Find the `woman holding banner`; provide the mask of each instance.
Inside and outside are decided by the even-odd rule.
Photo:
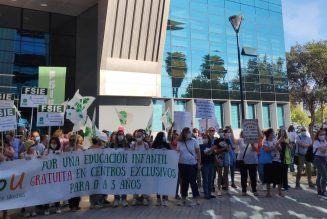
[[[199,205],[200,204],[198,200],[199,196],[198,186],[196,181],[197,173],[198,169],[201,168],[201,158],[200,149],[198,141],[192,138],[192,134],[189,128],[185,127],[182,131],[179,137],[177,144],[177,150],[180,154],[179,159],[179,170],[181,178],[181,190],[182,200],[177,205],[185,205],[188,192],[189,185],[191,185],[192,192],[193,196],[193,200],[189,204],[189,206]]]
[[[59,138],[55,137],[54,137],[50,139],[49,146],[44,152],[44,156],[46,156],[50,154],[60,154],[61,152],[61,144]],[[61,213],[60,202],[56,202],[55,205],[57,215]],[[46,204],[44,214],[46,215],[50,215],[50,204]]]
[[[167,143],[167,139],[164,132],[159,132],[156,136],[152,145],[152,148],[155,149],[164,149],[162,150],[168,149],[168,150],[170,149],[170,145]],[[164,196],[160,196],[158,193],[157,195],[157,204],[155,205],[160,206],[160,205],[164,206],[167,206],[168,196],[162,195]]]
[[[124,127],[120,126],[118,129],[117,133],[115,136],[115,138],[112,143],[111,147],[115,149],[129,149],[129,145],[127,141],[126,137],[124,133]],[[120,202],[123,207],[128,207],[127,196],[128,195],[124,194],[122,195],[114,195],[114,207],[118,207]]]

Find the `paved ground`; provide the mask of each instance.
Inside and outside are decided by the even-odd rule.
[[[68,209],[63,209],[63,213],[59,215],[53,214],[49,216],[38,216],[37,219],[52,219],[56,218],[61,219],[67,218],[72,219],[77,218],[100,219],[108,219],[121,218],[128,219],[137,218],[142,219],[146,218],[153,219],[170,218],[191,219],[195,218],[216,219],[224,219],[233,218],[238,219],[253,218],[303,218],[307,219],[318,218],[327,218],[327,200],[318,198],[314,191],[307,188],[307,184],[303,183],[303,190],[291,189],[284,198],[276,196],[275,195],[271,198],[266,198],[264,190],[259,191],[259,197],[249,196],[241,197],[239,188],[230,192],[230,193],[209,201],[201,198],[201,206],[189,207],[185,206],[181,207],[176,205],[176,200],[170,197],[168,207],[155,207],[155,197],[151,197],[151,205],[147,207],[140,206],[123,208],[124,207],[114,208],[110,206],[100,209],[89,209],[88,198],[84,197],[81,205],[83,210],[73,213],[68,211]],[[21,214],[12,212],[12,218],[22,218]],[[294,177],[291,178],[290,186],[294,186]]]

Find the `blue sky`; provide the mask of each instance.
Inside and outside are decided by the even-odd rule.
[[[327,0],[282,0],[283,8],[284,29],[285,33],[285,41],[286,51],[289,51],[290,47],[297,42],[301,44],[309,41],[316,40],[327,40],[327,4]]]

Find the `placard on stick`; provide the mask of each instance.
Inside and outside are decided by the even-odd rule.
[[[16,113],[15,108],[2,108],[4,109],[0,109],[0,132],[8,131],[13,130],[15,130],[17,127]]]
[[[64,118],[65,106],[63,105],[39,105],[37,115],[37,125],[38,127],[47,126],[63,126],[64,124]]]
[[[243,129],[244,142],[247,144],[251,144],[258,143],[259,137],[259,131],[258,120],[256,119],[244,119],[242,123]]]
[[[14,93],[0,93],[0,108],[10,108],[14,107],[14,103],[15,95]]]
[[[39,106],[39,105],[43,105],[47,104],[48,100],[48,95],[47,97],[48,90],[47,88],[31,87],[22,87],[21,94],[20,107],[35,108]]]

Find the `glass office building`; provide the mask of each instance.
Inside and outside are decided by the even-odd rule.
[[[44,0],[42,5],[36,2],[25,3],[21,0],[15,1],[0,1],[0,92],[12,92],[19,95],[21,86],[36,86],[38,82],[38,66],[67,66],[66,91],[66,99],[71,97],[78,88],[83,95],[96,96],[100,129],[114,130],[119,124],[118,111],[126,111],[129,119],[128,129],[144,128],[151,119],[153,131],[159,131],[163,129],[161,118],[165,111],[188,111],[192,113],[193,127],[199,127],[199,118],[195,117],[196,99],[208,99],[214,102],[216,119],[220,126],[230,125],[236,129],[241,127],[240,91],[237,53],[236,34],[228,19],[232,15],[240,15],[244,17],[240,30],[240,49],[246,51],[255,51],[255,56],[248,56],[246,52],[241,54],[241,62],[245,103],[244,107],[246,117],[250,119],[258,118],[261,128],[288,126],[290,122],[290,111],[287,78],[281,0],[110,0],[106,1],[90,0],[69,1],[53,0]]]

